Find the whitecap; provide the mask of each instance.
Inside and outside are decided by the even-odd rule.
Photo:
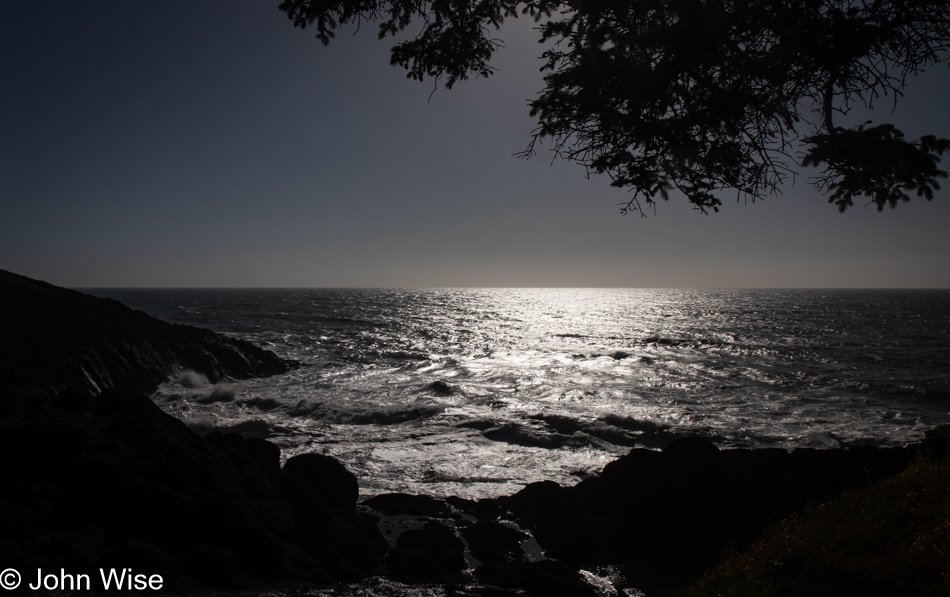
[[[186,388],[196,388],[209,385],[211,384],[206,375],[190,370],[183,370],[174,377],[173,381]]]
[[[799,440],[799,444],[803,447],[809,447],[821,449],[836,449],[841,448],[841,440],[832,433],[827,431],[808,433]]]

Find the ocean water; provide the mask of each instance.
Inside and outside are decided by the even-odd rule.
[[[527,483],[547,479],[571,485],[634,447],[659,448],[684,433],[705,436],[722,447],[845,447],[858,444],[901,445],[920,439],[928,428],[950,421],[950,291],[770,290],[480,289],[411,290],[257,289],[95,289],[92,294],[108,296],[167,321],[203,327],[249,340],[303,365],[285,376],[212,384],[193,372],[182,371],[160,387],[152,399],[201,433],[216,429],[269,439],[281,446],[284,456],[316,451],[340,458],[359,478],[364,495],[392,491],[475,498],[513,493]]]

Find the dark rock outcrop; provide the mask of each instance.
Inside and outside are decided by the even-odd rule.
[[[437,517],[449,517],[452,510],[443,500],[424,495],[414,495],[398,493],[389,493],[375,496],[365,501],[364,505],[384,514],[391,515],[407,515]]]
[[[390,576],[408,581],[451,582],[455,569],[434,557],[440,549],[447,559],[454,549],[436,539],[425,531],[437,529],[447,539],[447,527],[454,527],[476,564],[472,573],[474,586],[521,595],[579,595],[595,593],[579,570],[608,570],[615,590],[630,588],[658,595],[671,594],[717,563],[724,554],[755,541],[763,530],[810,505],[822,503],[847,490],[862,488],[903,470],[924,448],[914,445],[903,448],[856,447],[846,450],[720,449],[701,437],[686,437],[673,441],[662,451],[636,449],[607,465],[602,473],[567,488],[550,481],[533,483],[511,496],[476,501],[395,494],[380,495],[364,502],[364,506],[392,517],[407,516],[427,521],[423,531],[405,531],[385,562]],[[939,451],[943,437],[931,442]]]
[[[296,457],[295,475],[280,469],[280,448],[266,441],[217,432],[201,438],[180,421],[161,411],[142,390],[151,390],[177,368],[195,369],[213,381],[281,373],[290,366],[272,354],[247,343],[199,329],[162,322],[110,300],[100,299],[0,271],[0,469],[5,473],[0,489],[0,560],[15,569],[65,569],[72,573],[127,567],[162,576],[179,587],[210,585],[233,589],[256,579],[273,578],[329,582],[362,579],[382,565],[385,542],[375,525],[355,515],[357,480],[332,458],[318,455]]]
[[[462,529],[461,533],[468,543],[472,556],[479,561],[486,563],[501,561],[518,560],[522,558],[521,543],[529,539],[528,535],[494,520],[479,520],[473,524]]]
[[[242,379],[283,373],[294,365],[282,360],[272,353],[244,341],[219,335],[207,330],[157,320],[140,311],[134,311],[114,300],[94,297],[0,270],[0,319],[2,326],[0,337],[0,392],[14,396],[57,395],[96,395],[109,388],[151,391],[178,369],[189,369],[205,375],[212,383],[226,378]]]
[[[574,569],[558,561],[548,559],[537,562],[495,563],[484,564],[475,569],[475,574],[483,584],[516,590],[531,597],[596,597],[597,593],[591,585],[584,582]]]
[[[639,588],[650,591],[693,578],[718,561],[726,550],[752,542],[764,528],[813,503],[820,503],[846,490],[862,487],[900,471],[915,457],[917,446],[887,449],[863,446],[845,450],[722,450],[702,438],[685,438],[672,443],[662,452],[637,449],[607,465],[600,476],[589,478],[570,488],[549,482],[533,483],[514,495],[495,500],[510,510],[513,519],[523,528],[530,530],[549,556],[576,567],[614,565],[638,570]]]
[[[162,412],[145,394],[109,390],[82,408],[65,410],[55,405],[0,423],[0,465],[6,473],[0,496],[0,541],[13,551],[4,560],[25,568],[54,566],[80,571],[108,565],[142,566],[171,580],[185,578],[216,586],[236,587],[253,578],[284,578],[320,581],[349,580],[365,577],[381,564],[383,542],[378,530],[355,515],[327,505],[311,482],[279,469],[279,448],[265,441],[218,434],[202,439],[178,420]]]
[[[460,574],[465,567],[464,547],[453,529],[438,521],[430,520],[420,529],[407,530],[399,536],[396,547],[390,551],[386,559],[389,575],[397,580],[408,582],[443,582]]]
[[[351,473],[338,461],[331,457],[319,454],[301,454],[291,458],[284,464],[283,471],[288,474],[296,476],[310,484],[321,498],[328,506],[350,513],[354,513],[359,494],[358,482],[355,476]]]

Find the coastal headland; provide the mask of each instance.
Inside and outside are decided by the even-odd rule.
[[[677,437],[661,451],[637,449],[607,465],[600,474],[567,488],[552,482],[533,483],[511,496],[479,501],[388,493],[360,500],[358,479],[329,455],[305,454],[282,461],[279,446],[265,440],[215,432],[202,437],[155,405],[147,395],[169,376],[188,368],[214,381],[280,374],[297,366],[251,344],[208,331],[159,321],[111,300],[92,297],[0,270],[0,463],[4,481],[0,490],[0,568],[20,575],[16,591],[103,590],[98,579],[143,592],[261,589],[289,581],[329,585],[382,577],[401,583],[443,586],[446,594],[508,596],[519,595],[676,594],[723,559],[758,540],[763,531],[799,512],[893,476],[924,457],[946,458],[947,440],[896,448],[861,446],[845,450],[723,450],[699,437]]]

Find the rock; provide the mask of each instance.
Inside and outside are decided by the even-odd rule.
[[[882,449],[866,446],[845,450],[797,450],[790,454],[780,449],[722,451],[705,439],[688,437],[671,442],[663,452],[637,449],[607,465],[601,475],[564,488],[549,482],[532,484],[512,496],[492,500],[509,508],[520,527],[531,532],[548,555],[572,566],[619,566],[635,570],[648,570],[656,585],[647,579],[638,588],[650,594],[697,576],[716,562],[726,547],[744,545],[754,540],[763,529],[811,503],[831,498],[839,491],[861,487],[903,469],[916,451],[912,448]]]
[[[652,477],[667,466],[667,457],[664,453],[645,449],[634,449],[627,454],[607,464],[600,476],[584,480],[578,486],[578,490],[583,493],[586,489],[594,485],[606,484],[611,486],[613,491],[627,490],[632,491],[643,487],[643,481]]]
[[[225,587],[237,587],[250,577],[299,579],[326,582],[358,579],[373,573],[382,561],[384,542],[377,529],[351,514],[329,508],[309,482],[278,469],[279,449],[268,442],[218,434],[210,439],[199,437],[181,422],[161,411],[145,394],[109,391],[96,398],[90,408],[81,411],[57,408],[54,402],[30,401],[35,410],[0,422],[0,457],[11,466],[4,480],[4,498],[0,505],[0,521],[11,520],[12,524],[0,524],[0,543],[12,559],[30,565],[95,568],[109,562],[151,562],[166,569],[168,583],[190,576],[202,583]],[[337,469],[337,478],[345,479],[349,508],[353,510],[355,478]],[[210,567],[203,577],[195,572],[203,557]],[[90,536],[86,531],[97,528],[101,531]]]
[[[213,431],[205,436],[206,439],[227,450],[232,454],[238,454],[254,464],[265,474],[272,474],[280,471],[280,460],[281,452],[278,446],[269,441],[254,437],[246,438],[236,433],[224,433],[217,431]]]
[[[553,560],[543,560],[535,563],[520,562],[483,564],[475,569],[475,576],[481,583],[506,588],[514,588],[526,590],[528,597],[595,597],[597,593],[592,586],[584,582],[576,571],[561,563]]]
[[[0,391],[12,397],[33,399],[36,395],[94,396],[109,388],[152,391],[178,369],[191,369],[216,382],[226,378],[242,379],[282,373],[297,365],[283,361],[272,353],[244,341],[219,335],[207,330],[164,322],[128,308],[114,300],[98,298],[0,270],[0,315],[4,332],[0,339]],[[0,408],[12,408],[12,400],[8,399]]]
[[[560,510],[568,495],[565,489],[553,481],[542,481],[527,485],[523,489],[509,497],[499,499],[500,502],[514,512],[529,516],[537,514],[556,512]]]
[[[185,559],[185,564],[188,574],[201,583],[215,587],[235,589],[248,585],[249,580],[242,570],[240,565],[229,549],[213,546],[200,546],[191,550]]]
[[[396,548],[392,550],[386,559],[386,565],[390,577],[405,582],[443,582],[460,574],[465,567],[464,546],[452,529],[437,521],[428,521],[422,529],[407,530],[399,536]]]
[[[132,568],[133,570],[148,571],[148,574],[160,574],[164,578],[177,578],[185,573],[185,567],[181,561],[169,555],[162,550],[151,544],[142,540],[133,538],[121,545],[113,548],[105,553],[100,563],[104,568]]]
[[[473,557],[484,563],[502,560],[515,560],[524,558],[521,548],[521,542],[526,540],[530,537],[522,532],[496,521],[479,521],[474,524],[466,527],[461,530],[462,535],[467,541]]]
[[[675,440],[670,443],[663,449],[663,453],[673,458],[693,460],[698,460],[718,457],[720,451],[718,447],[708,440],[697,436],[687,436]]]
[[[311,484],[298,476],[281,472],[274,481],[281,494],[291,508],[293,519],[294,543],[307,553],[313,555],[318,562],[339,580],[360,580],[381,564],[386,542],[376,526],[352,514],[329,508]]]
[[[426,388],[438,395],[443,396],[449,396],[458,393],[458,388],[447,382],[441,380],[437,380],[427,385]]]
[[[921,448],[928,457],[937,460],[947,457],[950,453],[950,424],[944,424],[936,427],[926,432],[924,441],[921,444]]]
[[[437,517],[450,515],[451,509],[444,501],[428,496],[397,493],[389,493],[374,496],[364,501],[363,505],[383,514],[392,515],[405,514],[405,515]]]
[[[446,505],[450,506],[458,511],[472,516],[479,520],[495,520],[507,514],[507,509],[495,500],[471,500],[454,496],[449,496],[443,501]]]
[[[60,288],[0,270],[0,464],[5,472],[0,512],[0,554],[26,566],[96,568],[113,562],[153,566],[165,571],[167,584],[197,582],[231,588],[240,586],[251,577],[284,578],[326,582],[360,579],[380,567],[385,543],[376,527],[355,516],[356,478],[335,460],[316,455],[291,459],[287,474],[280,470],[280,448],[266,441],[219,433],[204,439],[157,407],[145,393],[180,368],[191,368],[211,381],[282,373],[292,365],[253,345],[195,328],[165,323],[111,301]]]
[[[283,465],[283,472],[297,477],[309,483],[327,506],[351,513],[355,513],[356,502],[359,496],[358,482],[355,476],[351,473],[337,460],[329,456],[314,453],[298,455],[291,458]]]

